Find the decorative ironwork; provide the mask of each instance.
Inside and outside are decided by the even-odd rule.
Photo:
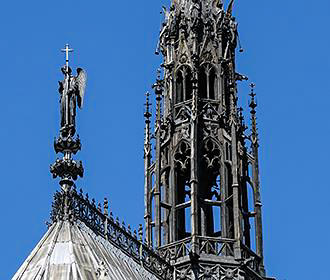
[[[202,236],[198,236],[197,238],[199,245],[200,250],[200,254],[205,254],[219,256],[227,256],[234,257],[234,251],[233,247],[235,240],[231,239],[219,238],[206,237]],[[191,237],[189,237],[178,241],[174,242],[164,246],[160,247],[157,251],[162,258],[169,262],[173,260],[176,260],[183,257],[189,256],[191,248]]]
[[[199,240],[200,248],[200,253],[208,254],[212,255],[221,256],[229,256],[234,257],[234,251],[233,247],[235,240],[231,239],[220,238],[204,237],[201,236],[197,239]]]
[[[120,225],[119,219],[114,219],[110,212],[110,216],[103,214],[101,210],[97,208],[94,200],[90,201],[87,194],[84,196],[81,190],[79,194],[78,194],[74,187],[73,189],[65,191],[57,191],[54,195],[54,200],[51,215],[51,220],[53,224],[61,220],[68,220],[72,222],[78,220],[82,222],[95,233],[101,236],[123,251],[138,263],[161,279],[169,280],[173,279],[173,267],[163,258],[151,248],[142,243],[142,237],[138,240],[135,232],[133,236],[129,226],[126,228],[125,224]],[[108,203],[107,199],[103,209],[108,212]]]
[[[82,68],[77,68],[77,76],[73,76],[71,68],[69,66],[69,53],[73,51],[67,43],[66,48],[61,51],[66,53],[66,64],[60,69],[64,75],[64,80],[59,82],[60,104],[61,119],[60,126],[60,136],[54,142],[54,149],[56,153],[63,153],[63,159],[57,159],[55,163],[51,165],[50,170],[54,178],[59,177],[62,179],[60,183],[63,189],[67,189],[73,186],[73,181],[77,180],[78,176],[83,177],[84,169],[81,161],[74,161],[71,155],[75,155],[81,148],[81,143],[79,137],[74,138],[76,131],[75,117],[76,115],[76,106],[82,109],[84,97],[87,78],[86,72]]]
[[[188,256],[191,249],[191,237],[189,237],[179,241],[171,243],[172,244],[166,245],[161,247],[157,250],[161,257],[167,261],[176,260],[179,258],[183,257]]]

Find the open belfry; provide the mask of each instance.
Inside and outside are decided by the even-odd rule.
[[[144,227],[134,230],[113,216],[106,199],[98,204],[76,186],[76,179],[83,176],[84,171],[82,163],[75,159],[81,147],[80,139],[76,135],[76,110],[83,107],[87,76],[86,71],[78,67],[76,77],[69,66],[70,48],[67,44],[64,50],[67,61],[61,70],[65,78],[59,83],[60,103],[60,132],[54,143],[55,152],[62,155],[50,168],[54,178],[60,178],[60,190],[55,193],[47,232],[14,276],[15,280],[77,279],[128,280],[180,280],[272,280],[266,274],[263,251],[262,208],[258,152],[259,144],[256,113],[255,86],[252,82],[249,95],[250,129],[246,124],[243,115],[243,109],[238,106],[238,96],[237,83],[249,79],[236,71],[236,52],[241,51],[236,19],[232,16],[234,0],[224,3],[220,0],[173,0],[168,8],[163,7],[164,20],[160,33],[156,53],[164,56],[153,89],[155,93],[154,115],[151,108],[151,96],[148,92],[145,107],[145,130],[144,153],[145,181],[144,185],[145,199]]]

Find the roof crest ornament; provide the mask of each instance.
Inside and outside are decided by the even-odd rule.
[[[75,161],[72,156],[76,154],[81,148],[81,144],[78,134],[75,138],[76,128],[76,107],[82,108],[87,78],[86,72],[81,68],[77,68],[77,75],[73,77],[71,68],[69,66],[69,53],[74,51],[69,46],[69,44],[66,44],[64,49],[60,50],[65,53],[66,64],[61,69],[64,76],[64,80],[59,82],[60,104],[60,114],[61,118],[60,127],[60,136],[54,140],[54,148],[56,153],[63,153],[63,159],[57,159],[54,164],[51,165],[50,170],[54,178],[59,177],[61,178],[60,184],[63,190],[67,191],[74,185],[74,181],[79,177],[83,177],[84,170],[81,161]]]

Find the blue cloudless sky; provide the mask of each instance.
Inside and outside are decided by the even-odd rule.
[[[74,49],[71,66],[84,68],[88,73],[88,83],[84,110],[78,113],[78,131],[84,148],[76,157],[83,161],[86,170],[84,178],[77,181],[77,187],[81,187],[99,202],[108,197],[115,216],[136,228],[143,220],[143,114],[144,92],[149,90],[161,59],[154,55],[160,23],[160,10],[162,5],[169,5],[165,0],[128,1],[24,1],[13,0],[0,2],[0,55],[1,107],[0,111],[1,181],[0,279],[10,279],[45,232],[54,191],[59,189],[58,180],[53,180],[49,172],[49,166],[56,158],[53,148],[53,138],[58,135],[59,113],[57,81],[62,79],[60,68],[64,62],[64,55],[59,51],[68,42]],[[329,181],[329,92],[330,59],[329,50],[330,2],[326,0],[256,1],[236,0],[235,14],[239,22],[240,37],[245,53],[237,55],[238,71],[247,75],[257,84],[258,118],[261,143],[260,154],[266,267],[268,274],[280,280],[299,279],[329,279],[328,260],[330,228],[329,209],[330,186]],[[248,99],[248,82],[239,86],[239,103],[246,107]]]

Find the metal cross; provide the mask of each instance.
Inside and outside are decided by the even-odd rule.
[[[67,70],[69,66],[69,53],[74,51],[72,50],[74,49],[70,49],[69,46],[69,44],[66,44],[65,47],[65,49],[61,49],[61,51],[66,53],[66,66]]]

